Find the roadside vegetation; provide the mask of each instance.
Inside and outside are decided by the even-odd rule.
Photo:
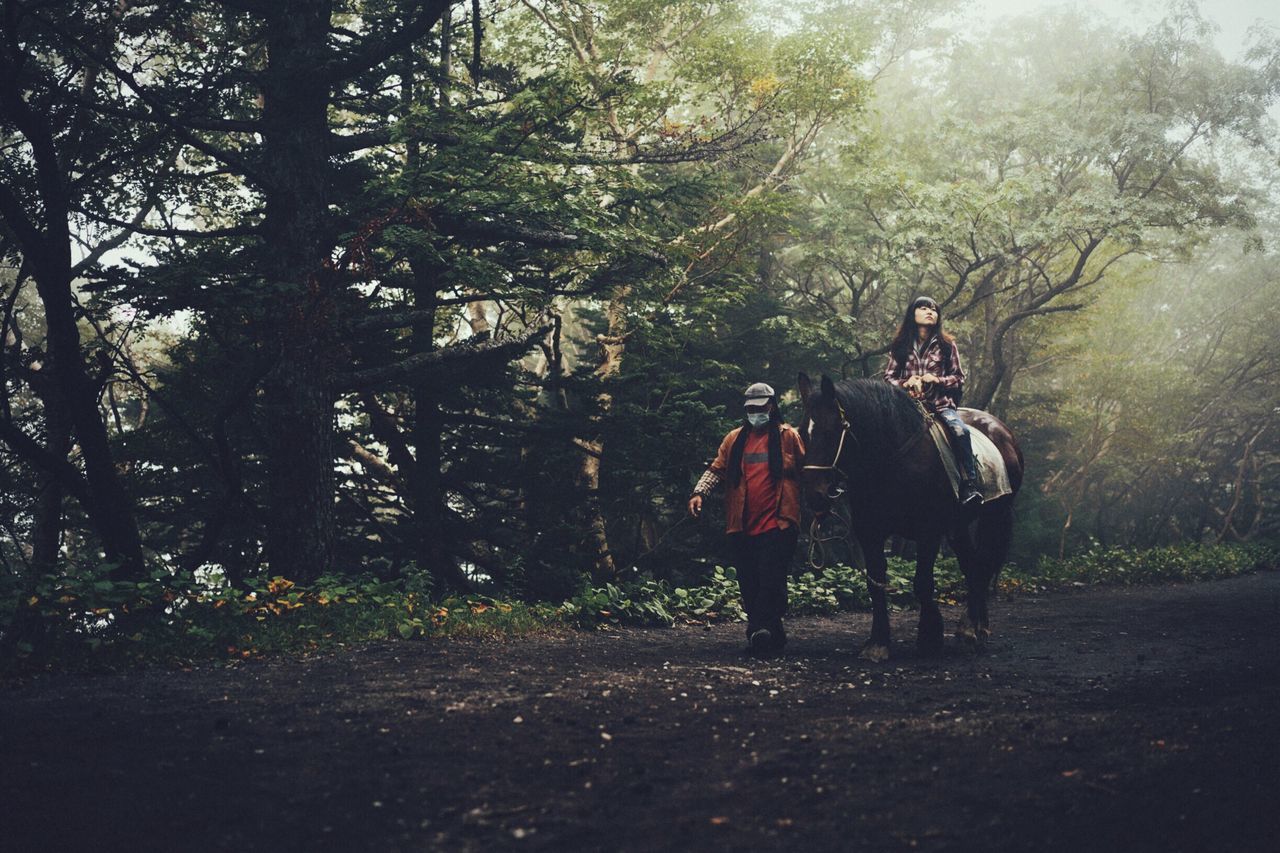
[[[306,586],[277,576],[242,590],[216,578],[175,577],[158,570],[149,581],[121,583],[110,579],[107,565],[46,582],[20,601],[7,590],[0,619],[36,618],[41,628],[34,639],[5,648],[4,669],[93,668],[222,660],[238,661],[276,654],[298,654],[387,639],[419,640],[463,636],[506,636],[546,630],[694,624],[743,619],[734,568],[717,566],[699,586],[676,586],[657,580],[588,587],[561,603],[502,600],[480,595],[435,597],[425,575],[393,580],[325,576]],[[1028,594],[1100,584],[1129,585],[1207,581],[1280,568],[1280,547],[1258,544],[1172,546],[1146,550],[1099,548],[1068,559],[1045,559],[1029,570],[1008,566],[997,583],[1004,594]],[[853,612],[869,606],[866,581],[857,567],[838,565],[794,575],[788,584],[791,616]],[[889,560],[888,595],[894,607],[913,607],[913,562],[895,556]],[[935,570],[939,599],[948,605],[963,601],[964,585],[955,558],[940,558]]]

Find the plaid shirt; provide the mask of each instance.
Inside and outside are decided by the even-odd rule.
[[[952,342],[948,342],[936,335],[922,346],[917,343],[908,354],[905,365],[899,365],[891,351],[884,374],[884,380],[900,388],[908,378],[931,373],[940,379],[941,383],[926,383],[924,403],[932,411],[947,408],[957,408],[953,394],[963,389],[965,378],[957,346]],[[949,366],[944,358],[944,347],[950,347]]]

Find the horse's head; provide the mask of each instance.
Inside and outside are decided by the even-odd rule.
[[[834,382],[824,374],[821,378],[819,387],[815,391],[807,374],[799,373],[798,386],[804,407],[802,430],[806,452],[806,460],[801,479],[808,505],[820,519],[829,512],[833,501],[843,494],[845,487],[845,475],[841,469],[843,458],[853,450],[845,445],[850,441],[845,417],[838,402]]]

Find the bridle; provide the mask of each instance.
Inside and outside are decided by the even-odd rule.
[[[853,433],[846,412],[837,398],[835,404],[840,417],[841,434],[834,457],[829,465],[804,465],[803,470],[837,472],[842,480],[827,487],[827,496],[833,503],[832,515],[841,521],[845,531],[827,536],[821,535],[819,518],[815,515],[811,522],[808,561],[813,571],[821,571],[827,563],[827,542],[843,539],[852,551],[855,547],[850,518],[846,518],[837,511],[839,498],[843,496],[846,490],[843,482],[849,479],[848,475],[839,465],[846,441],[851,439],[854,445],[858,445],[858,439]],[[926,420],[930,416],[918,399],[915,404],[926,419],[924,427],[905,441],[892,457],[898,458],[930,431]],[[862,563],[863,574],[868,585],[882,590],[887,589],[887,582],[876,581],[870,575],[864,559]]]
[[[835,403],[841,424],[841,433],[835,456],[829,465],[805,465],[802,470],[837,472],[845,479],[849,476],[838,466],[847,439],[851,439],[855,447],[859,442],[852,430],[849,420],[841,403],[836,398]],[[907,438],[895,452],[891,458],[895,459],[903,455],[929,432],[929,419],[933,417],[919,400],[914,400],[915,404],[923,420],[923,428]],[[834,500],[844,493],[843,487],[837,487],[838,491],[832,495],[830,489],[827,496]]]
[[[858,444],[857,438],[853,433],[848,418],[838,398],[835,403],[841,421],[841,432],[835,455],[829,465],[805,465],[802,470],[815,471],[837,472],[843,480],[848,480],[848,475],[838,466],[847,440],[852,439],[854,445]],[[827,497],[834,501],[843,495],[845,491],[844,486],[838,483],[833,486],[828,486]]]
[[[844,409],[837,399],[836,404],[840,417],[842,429],[835,456],[830,465],[804,465],[804,470],[837,472],[842,481],[828,487],[827,494],[833,505],[829,515],[839,520],[843,529],[824,537],[821,531],[822,523],[816,513],[812,519],[809,532],[808,565],[816,572],[822,571],[828,563],[828,552],[827,543],[838,540],[845,542],[851,553],[860,553],[853,537],[851,519],[841,513],[839,499],[845,492],[843,481],[848,480],[848,475],[838,466],[847,439],[851,439],[854,445],[858,444],[857,437],[853,433]],[[873,587],[883,590],[887,589],[887,583],[876,580],[870,576],[865,560],[861,560],[863,574],[869,589]]]

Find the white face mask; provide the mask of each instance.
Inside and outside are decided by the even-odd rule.
[[[756,427],[761,427],[765,425],[769,422],[770,417],[769,413],[766,412],[762,413],[747,413],[747,419],[751,426]]]

